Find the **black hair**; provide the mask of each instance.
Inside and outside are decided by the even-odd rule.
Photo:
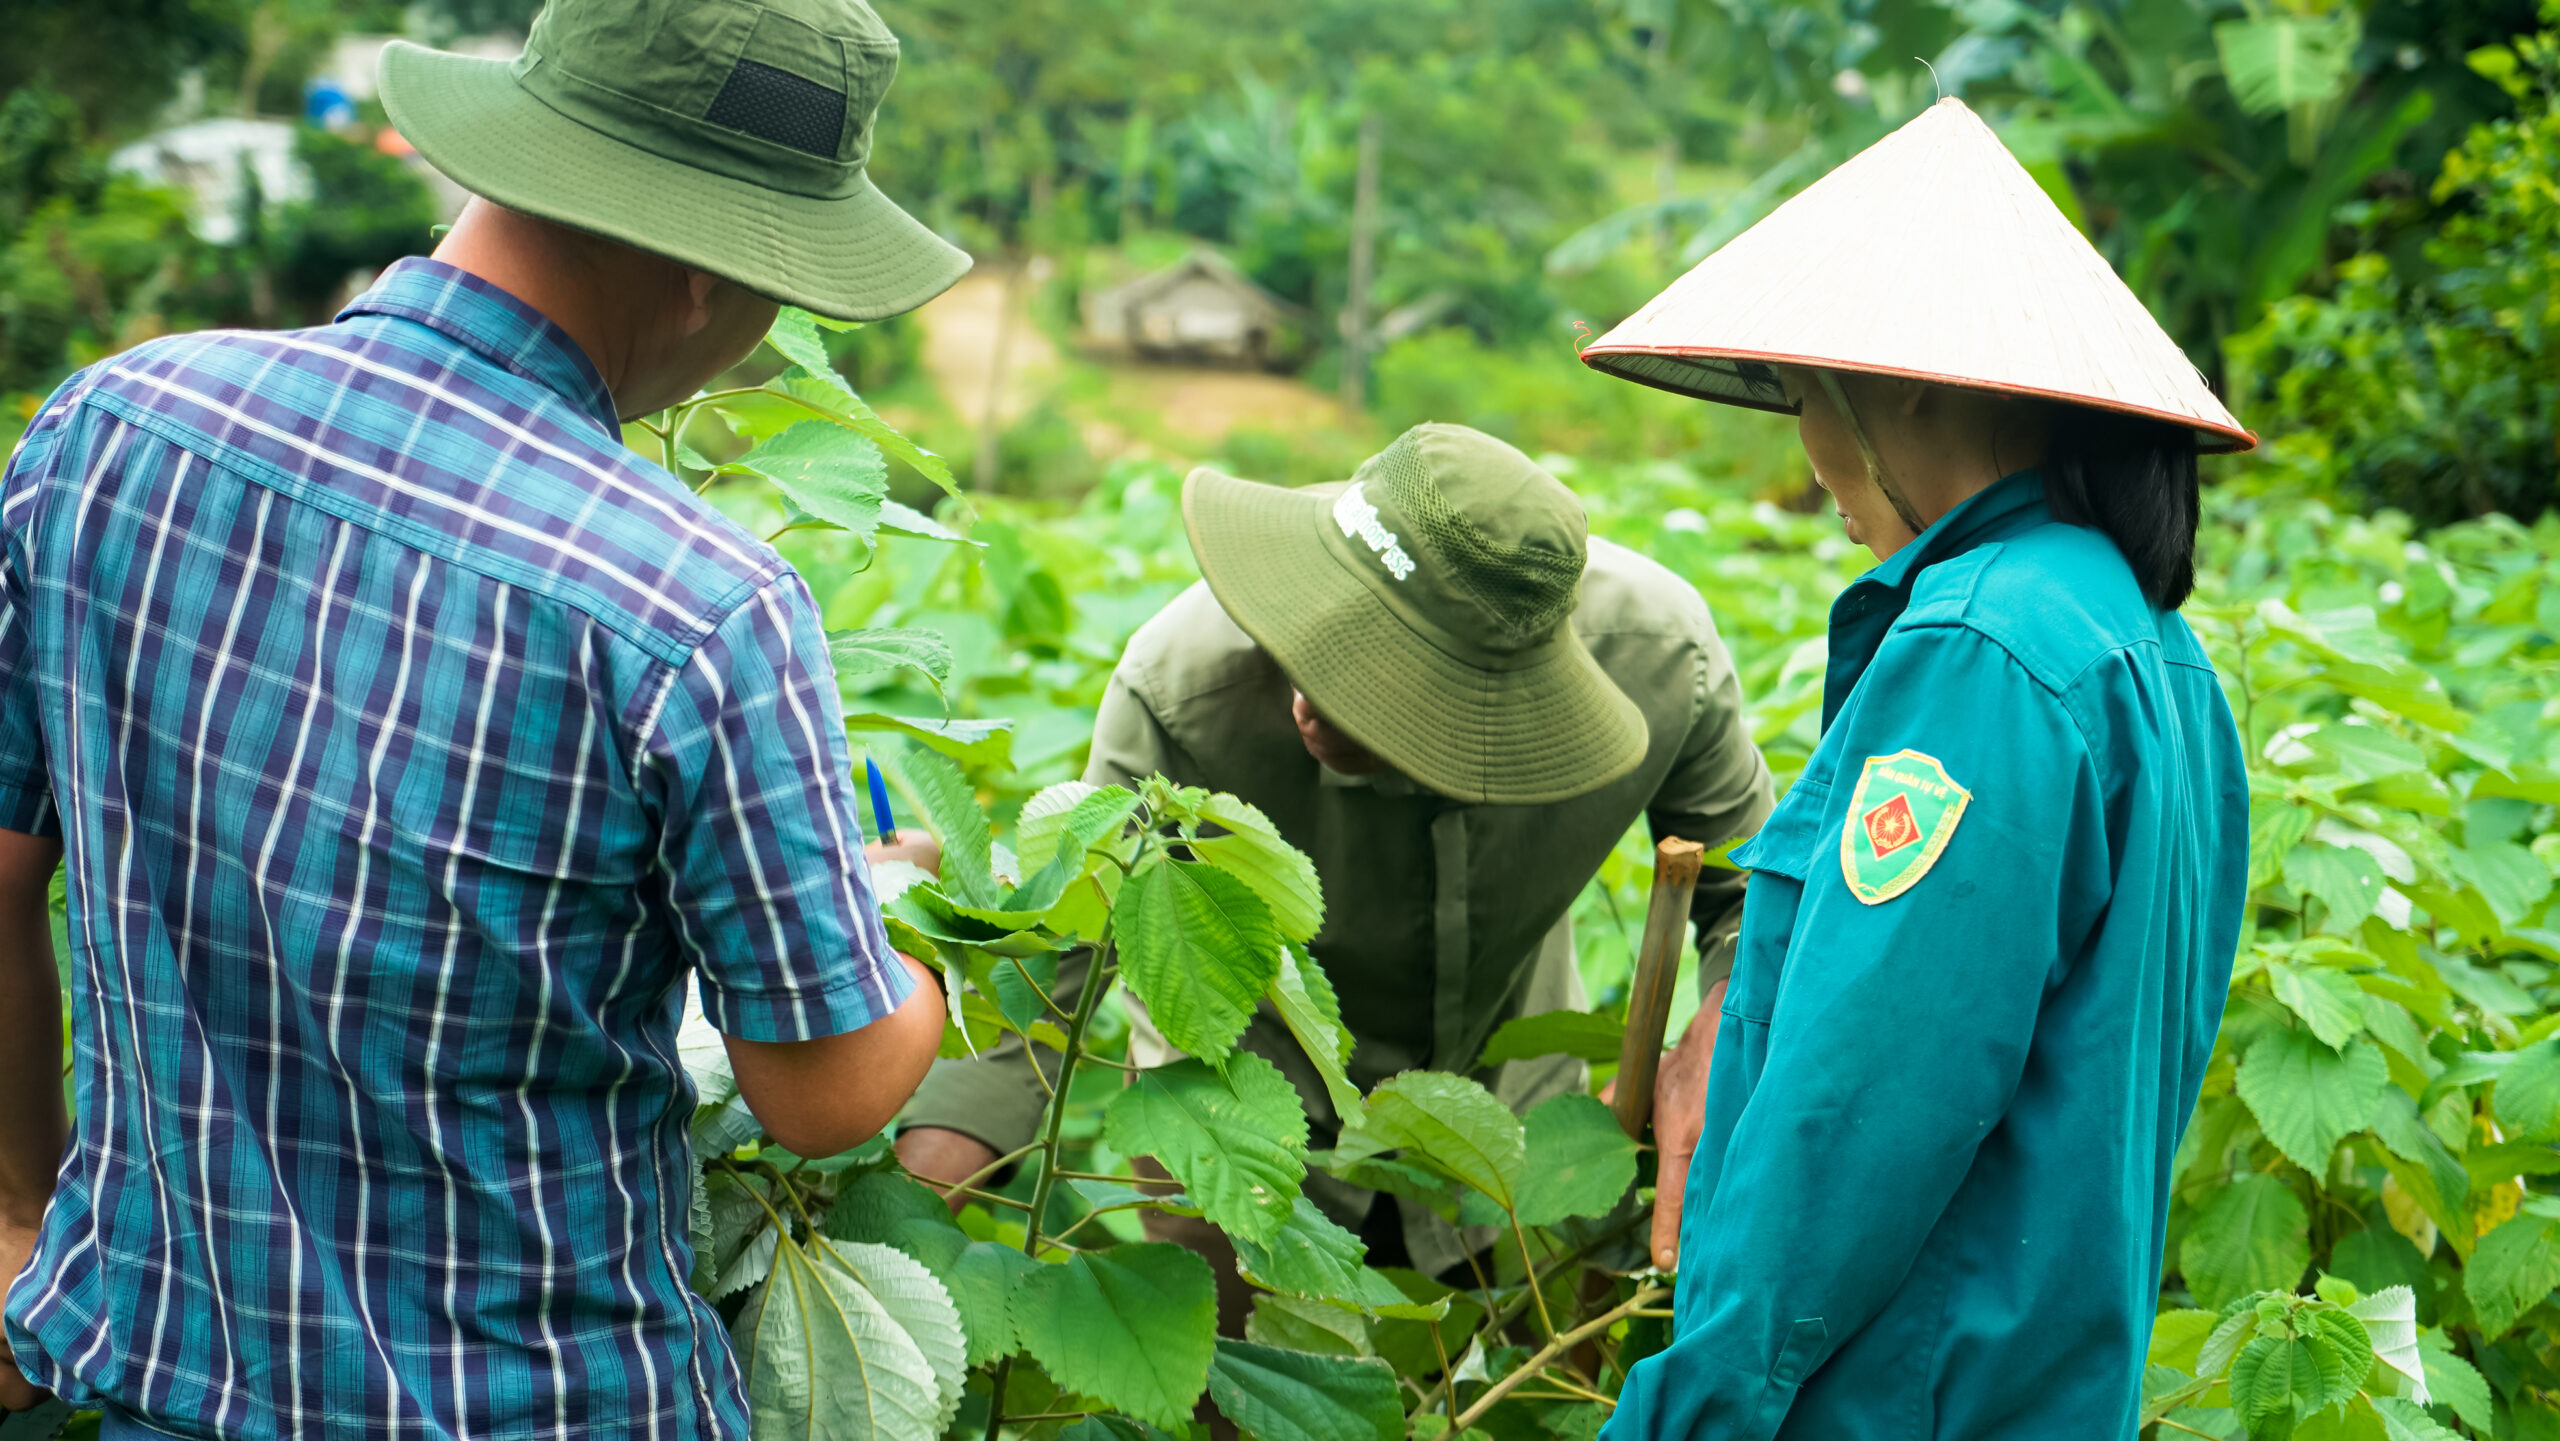
[[[2155,420],[2077,406],[2057,406],[2055,410],[2044,469],[2049,504],[2057,520],[2098,529],[2110,537],[2127,560],[2146,598],[2158,609],[2176,610],[2195,587],[2194,546],[2201,512],[2195,433],[2188,428]]]

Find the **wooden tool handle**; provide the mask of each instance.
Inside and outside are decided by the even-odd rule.
[[[1627,1135],[1640,1140],[1651,1117],[1656,1079],[1694,892],[1706,849],[1698,843],[1674,837],[1657,845],[1655,873],[1633,979],[1612,1108]]]

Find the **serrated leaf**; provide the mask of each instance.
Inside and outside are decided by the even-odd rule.
[[[1447,1312],[1446,1302],[1415,1303],[1386,1276],[1365,1266],[1366,1245],[1302,1195],[1294,1202],[1290,1218],[1267,1244],[1239,1237],[1236,1244],[1241,1269],[1248,1279],[1267,1289],[1311,1299],[1339,1302],[1372,1314],[1403,1319],[1434,1319]]]
[[[1338,1000],[1320,963],[1301,945],[1286,946],[1268,999],[1314,1066],[1338,1118],[1345,1124],[1356,1124],[1363,1105],[1361,1095],[1348,1078],[1346,1068],[1356,1043],[1341,1018]]]
[[[1015,850],[1020,863],[1035,872],[1054,858],[1067,818],[1082,803],[1106,788],[1076,780],[1053,784],[1036,792],[1023,806],[1016,819]]]
[[[1259,1293],[1247,1320],[1245,1339],[1261,1345],[1322,1354],[1362,1357],[1374,1355],[1370,1320],[1356,1309],[1333,1302],[1272,1292]]]
[[[2417,1402],[2397,1397],[2374,1398],[2374,1409],[2383,1422],[2386,1441],[2462,1441],[2461,1437],[2434,1420]]]
[[[1367,1102],[1361,1131],[1383,1145],[1402,1149],[1488,1196],[1508,1210],[1514,1207],[1525,1164],[1525,1136],[1520,1122],[1485,1087],[1465,1078],[1440,1072],[1408,1071],[1379,1084]]]
[[[2271,986],[2279,1000],[2300,1017],[2318,1039],[2333,1049],[2342,1047],[2362,1030],[2365,996],[2352,979],[2341,972],[2325,967],[2277,963],[2269,968]]]
[[[796,308],[784,307],[767,337],[767,343],[803,372],[773,387],[859,432],[910,465],[947,492],[957,495],[957,488],[945,462],[882,421],[854,391],[835,368],[816,332],[819,321]]]
[[[1403,1415],[1394,1374],[1383,1362],[1283,1350],[1257,1344],[1220,1339],[1209,1376],[1209,1393],[1221,1413],[1259,1441],[1399,1441],[1403,1433]]]
[[[974,1241],[959,1256],[944,1279],[961,1316],[968,1341],[967,1362],[972,1367],[983,1366],[1021,1349],[1013,1314],[1013,1299],[1022,1282],[1039,1265],[1017,1248],[986,1241]]]
[[[944,1285],[914,1258],[887,1245],[864,1242],[829,1242],[822,1245],[822,1259],[835,1263],[854,1276],[907,1335],[932,1368],[938,1390],[940,1412],[933,1433],[946,1429],[957,1412],[967,1371],[967,1341],[961,1318]]]
[[[2519,1050],[2496,1081],[2492,1103],[2499,1119],[2522,1139],[2540,1142],[2560,1137],[2560,1037],[2540,1041]]]
[[[1056,1383],[1140,1419],[1171,1428],[1182,1428],[1207,1384],[1215,1327],[1215,1286],[1207,1263],[1179,1245],[1139,1242],[1072,1256],[1065,1264],[1038,1267],[1021,1280],[1013,1315],[1021,1345]]]
[[[815,519],[843,529],[867,542],[877,529],[881,504],[887,493],[887,468],[878,445],[830,421],[810,420],[797,423],[762,442],[732,463],[732,468],[746,470],[771,482],[791,503]]]
[[[779,1232],[769,1225],[751,1233],[748,1241],[725,1261],[707,1297],[714,1301],[723,1300],[767,1280],[773,1271],[781,1239]]]
[[[896,1170],[880,1170],[857,1177],[839,1191],[822,1223],[822,1233],[834,1241],[888,1243],[902,1222],[928,1220],[951,1226],[950,1210],[939,1194]]]
[[[955,764],[930,750],[912,747],[894,761],[896,769],[942,846],[941,889],[955,902],[964,906],[995,907],[1003,895],[993,872],[992,834],[973,787]]]
[[[1229,794],[1213,794],[1196,810],[1201,820],[1225,828],[1227,835],[1197,839],[1190,844],[1197,856],[1249,885],[1268,908],[1283,940],[1302,943],[1311,939],[1321,926],[1325,908],[1320,883],[1312,861],[1281,838],[1275,826],[1258,809]]]
[[[2441,1330],[2421,1333],[2420,1346],[2431,1402],[2449,1407],[2465,1425],[2482,1434],[2492,1433],[2494,1426],[2491,1391],[2482,1372],[2454,1352]]]
[[[753,1441],[906,1441],[940,1433],[942,1391],[932,1363],[871,1291],[836,1261],[785,1242],[771,1280],[741,1311],[732,1332],[749,1402]]]
[[[2197,1298],[2217,1308],[2236,1298],[2263,1290],[2292,1291],[2309,1263],[2308,1214],[2292,1190],[2274,1176],[2256,1172],[2238,1178],[2207,1204],[2189,1227],[2180,1245],[2179,1269]]]
[[[2341,1374],[2316,1404],[2323,1407],[2337,1404],[2356,1392],[2373,1370],[2375,1359],[2372,1341],[2361,1321],[2348,1309],[2311,1308],[2304,1313],[2307,1329],[2330,1343],[2339,1359]]]
[[[2250,803],[2250,868],[2249,887],[2253,892],[2273,883],[2282,875],[2285,859],[2309,834],[2317,817],[2310,808],[2294,802],[2273,797],[2255,797]]]
[[[1523,1174],[1517,1200],[1517,1215],[1523,1225],[1548,1226],[1572,1216],[1598,1216],[1610,1211],[1635,1180],[1638,1144],[1623,1132],[1609,1108],[1586,1093],[1566,1092],[1541,1103],[1524,1118],[1526,1154],[1537,1159]]]
[[[1011,720],[1000,718],[943,718],[894,715],[883,712],[855,710],[846,713],[845,721],[848,731],[898,733],[960,763],[1002,770],[1010,765]]]
[[[2418,1343],[2414,1291],[2407,1285],[2394,1285],[2374,1292],[2346,1308],[2365,1328],[2374,1357],[2382,1366],[2406,1379],[2420,1405],[2428,1401],[2422,1358]]]
[[[1268,910],[1250,887],[1228,873],[1203,863],[1163,860],[1145,868],[1123,885],[1118,909],[1121,971],[1159,1029],[1174,1046],[1217,1067],[1223,1065],[1278,971],[1281,943]]]
[[[1046,860],[1001,903],[1000,916],[1017,924],[1027,924],[1056,906],[1071,884],[1088,868],[1090,846],[1121,832],[1140,798],[1128,790],[1112,786],[1084,796],[1053,824],[1045,820],[1039,838],[1047,850]],[[989,912],[989,918],[998,918],[999,912]]]
[[[2551,870],[2526,848],[2504,841],[2483,841],[2445,855],[2446,869],[2480,894],[2503,927],[2519,923],[2553,889]]]
[[[2318,1407],[2343,1375],[2342,1363],[2334,1347],[2321,1338],[2286,1339],[2262,1336],[2246,1345],[2232,1364],[2228,1386],[2231,1408],[2253,1423],[2286,1413],[2300,1401],[2306,1410]]]
[[[916,628],[880,627],[828,632],[829,655],[839,681],[894,673],[900,670],[912,670],[925,676],[939,695],[949,683],[954,659],[949,643],[938,632]]]
[[[2145,1358],[2148,1364],[2171,1368],[2191,1375],[2200,1374],[2200,1349],[2219,1323],[2214,1312],[2196,1309],[2173,1309],[2156,1315]]]
[[[1307,1119],[1297,1091],[1277,1069],[1250,1051],[1233,1054],[1224,1076],[1195,1059],[1139,1072],[1110,1102],[1105,1115],[1105,1137],[1121,1154],[1154,1156],[1181,1184],[1206,1217],[1233,1238],[1267,1241],[1275,1237],[1291,1212],[1304,1178]]]
[[[975,546],[980,545],[923,512],[892,499],[885,499],[882,504],[879,528],[883,532],[934,542]]]
[[[2145,1370],[2137,1426],[2147,1426],[2161,1417],[2203,1396],[2213,1383],[2209,1380],[2190,1377],[2173,1367],[2151,1364]]]
[[[2271,1030],[2250,1046],[2237,1071],[2236,1089],[2267,1136],[2294,1163],[2316,1176],[2324,1174],[2339,1139],[2372,1125],[2376,1106],[2389,1082],[2388,1065],[2370,1041],[2355,1039],[2342,1054],[2306,1030]]]
[[[2221,1378],[2246,1343],[2255,1337],[2257,1322],[2254,1312],[2244,1308],[2219,1319],[2199,1348],[2196,1375],[2209,1378]]]
[[[2321,901],[2327,911],[2322,928],[2337,931],[2354,928],[2372,913],[2386,882],[2377,860],[2361,849],[2315,843],[2298,846],[2284,858],[2284,879],[2288,885]]]
[[[1000,958],[993,968],[991,982],[1000,1012],[1014,1031],[1022,1032],[1047,1015],[1051,1004],[1042,997],[1054,992],[1058,964],[1054,956],[1041,955],[1028,957]]]
[[[693,1170],[690,1202],[688,1210],[688,1238],[692,1252],[692,1263],[687,1282],[697,1293],[706,1294],[717,1278],[714,1256],[714,1227],[705,1174],[698,1167]]]
[[[2483,1332],[2491,1341],[2504,1334],[2526,1312],[2560,1287],[2560,1237],[2552,1220],[2528,1210],[2509,1219],[2483,1235],[2462,1270],[2465,1293],[2471,1301]]]
[[[1477,1062],[1478,1068],[1489,1068],[1512,1061],[1561,1054],[1594,1064],[1619,1060],[1624,1030],[1623,1022],[1604,1014],[1569,1010],[1556,1010],[1518,1017],[1502,1024],[1491,1036]]]

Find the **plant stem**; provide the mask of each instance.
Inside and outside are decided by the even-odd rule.
[[[1521,1367],[1494,1383],[1452,1423],[1452,1432],[1462,1432],[1516,1387],[1543,1372],[1545,1368],[1588,1337],[1604,1332],[1620,1319],[1671,1294],[1667,1288],[1647,1287],[1616,1307],[1580,1327],[1556,1337]]]
[[[996,1173],[1039,1148],[1039,1142],[1034,1141],[998,1158],[942,1193],[946,1203],[962,1196]]]
[[[1106,921],[1096,945],[1094,962],[1067,1034],[1067,1045],[1061,1054],[1059,1079],[1052,1091],[1043,1137],[1034,1147],[1040,1154],[1041,1169],[1028,1207],[1023,1252],[1036,1258],[1039,1253],[1041,1226],[1057,1177],[1057,1156],[1069,1099],[1069,1086],[1082,1050],[1085,1035],[1113,978],[1113,921]],[[998,1441],[1005,1419],[1003,1401],[1012,1359],[1007,1356],[994,1371],[985,1441]]]
[[[1539,1281],[1536,1259],[1530,1250],[1524,1231],[1515,1212],[1511,1214],[1512,1227],[1524,1264],[1524,1276],[1537,1309],[1543,1334],[1551,1343],[1557,1333]]]
[[[2170,1421],[2164,1417],[2155,1421],[2155,1425],[2191,1435],[2206,1437],[2208,1441],[2220,1441],[2211,1434]]]
[[[1446,1410],[1453,1424],[1452,1435],[1455,1431],[1456,1405],[1453,1386],[1449,1380],[1452,1369],[1444,1341],[1440,1332],[1439,1323],[1436,1319],[1428,1323],[1440,1366],[1442,1378],[1441,1387],[1446,1389],[1445,1402]],[[1435,1393],[1424,1393],[1420,1409],[1427,1410],[1439,1388],[1435,1388]]]

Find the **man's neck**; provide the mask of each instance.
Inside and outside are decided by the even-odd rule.
[[[627,292],[617,300],[611,292],[642,282],[642,277],[615,275],[614,256],[573,232],[475,199],[436,248],[432,258],[466,272],[515,298],[559,327],[584,353],[610,391],[619,393],[629,372],[634,338],[629,324],[633,311]]]

